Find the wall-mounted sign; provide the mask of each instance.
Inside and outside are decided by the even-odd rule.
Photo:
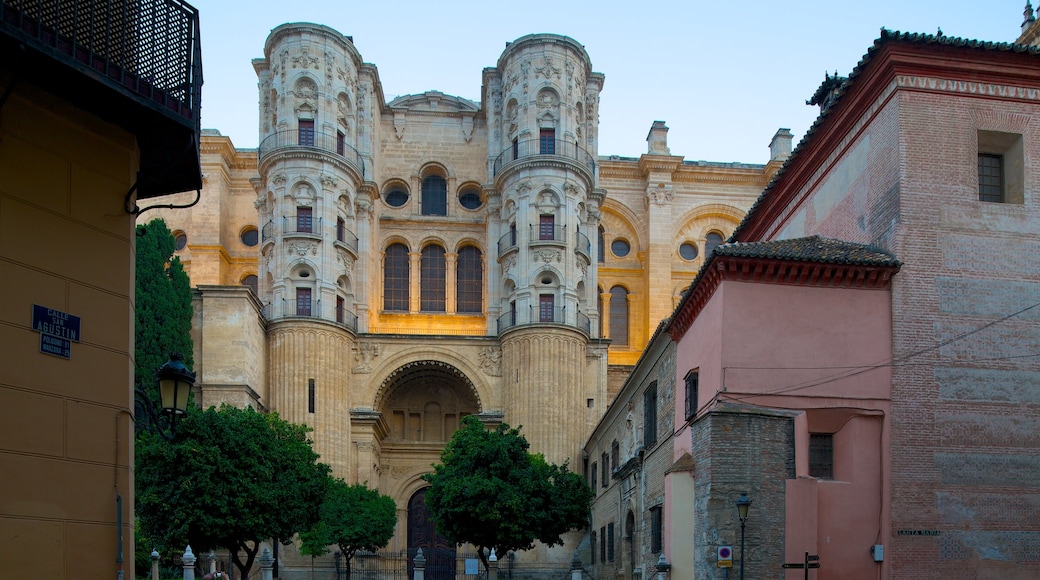
[[[733,555],[731,546],[717,546],[717,566],[720,568],[731,568]]]
[[[33,329],[40,333],[40,352],[67,359],[71,358],[71,343],[80,341],[80,317],[34,304],[33,309],[32,323]]]

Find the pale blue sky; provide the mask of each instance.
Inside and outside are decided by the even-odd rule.
[[[434,90],[479,101],[483,67],[494,67],[506,43],[526,34],[547,32],[571,36],[586,47],[596,71],[606,75],[601,101],[599,153],[636,157],[646,151],[646,136],[654,119],[668,124],[670,152],[690,160],[766,163],[770,139],[780,126],[792,129],[796,145],[816,117],[817,108],[804,105],[828,71],[848,75],[882,29],[934,34],[940,26],[945,35],[1009,43],[1019,35],[1025,0],[947,0],[771,1],[747,0],[628,2],[602,1],[526,2],[327,0],[290,1],[188,0],[201,14],[204,73],[202,124],[231,137],[236,147],[256,147],[258,138],[257,81],[250,59],[263,56],[263,46],[270,29],[286,22],[316,22],[352,37],[364,60],[377,65],[386,98]]]

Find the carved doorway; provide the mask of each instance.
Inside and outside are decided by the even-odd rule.
[[[407,537],[408,553],[408,578],[414,578],[414,559],[418,549],[422,548],[425,560],[425,579],[430,580],[455,580],[456,552],[454,544],[436,532],[434,523],[429,514],[425,499],[425,488],[414,493],[408,503]]]

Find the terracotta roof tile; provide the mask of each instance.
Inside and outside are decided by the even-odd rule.
[[[840,264],[875,266],[901,266],[900,262],[890,253],[876,247],[813,235],[808,237],[760,242],[732,242],[716,246],[715,255],[724,256]]]

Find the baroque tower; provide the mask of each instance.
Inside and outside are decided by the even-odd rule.
[[[497,259],[492,265],[494,299],[489,320],[502,342],[504,367],[516,370],[503,384],[504,412],[511,422],[523,425],[526,438],[551,461],[558,462],[578,457],[574,442],[586,428],[578,419],[588,413],[586,401],[597,394],[586,389],[597,382],[587,375],[590,341],[598,329],[596,266],[590,232],[596,232],[603,192],[596,189],[596,162],[597,104],[604,77],[592,71],[590,58],[582,46],[568,37],[547,34],[528,35],[508,44],[496,67],[484,71],[484,100],[487,104],[489,176],[500,205],[489,223],[489,239],[497,241]],[[544,404],[550,395],[553,405]]]

